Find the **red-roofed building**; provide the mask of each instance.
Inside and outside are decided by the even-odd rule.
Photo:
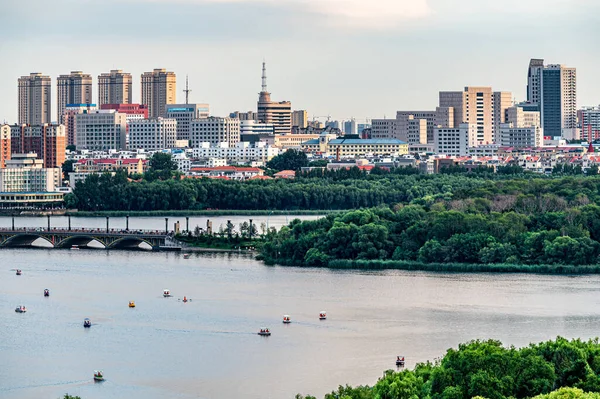
[[[221,166],[219,167],[192,167],[190,170],[190,175],[203,177],[214,178],[226,177],[233,180],[247,180],[255,177],[264,175],[264,171],[260,168],[248,167]]]
[[[109,159],[83,159],[76,162],[73,166],[75,173],[94,173],[113,172],[119,170],[124,170],[129,174],[141,174],[148,168],[148,162],[149,161],[135,158],[130,159],[113,158]]]
[[[273,176],[278,179],[294,179],[296,175],[295,171],[291,170],[284,170],[274,174]]]

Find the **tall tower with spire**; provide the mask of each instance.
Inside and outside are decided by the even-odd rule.
[[[271,94],[267,90],[266,64],[263,60],[262,69],[262,85],[257,106],[257,118],[259,122],[274,125],[274,130],[275,134],[287,134],[291,133],[292,124],[292,119],[291,102],[287,101],[279,102],[275,102],[271,100]]]

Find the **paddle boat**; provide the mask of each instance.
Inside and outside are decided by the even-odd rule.
[[[78,250],[80,249],[78,245],[72,245],[70,249],[73,250]]]
[[[258,333],[258,335],[263,336],[270,336],[271,334],[271,333],[268,328],[265,328],[261,329]]]
[[[104,381],[103,371],[94,371],[94,381],[99,382]]]
[[[44,297],[49,297],[50,295],[50,293],[48,289],[44,289]]]
[[[191,255],[190,253],[187,253],[183,255],[184,259],[189,259]]]
[[[405,360],[404,356],[397,356],[396,362],[396,366],[400,367],[405,365]]]
[[[285,324],[289,324],[291,323],[291,319],[289,315],[284,315],[283,318],[283,323]]]
[[[319,319],[322,320],[326,320],[327,316],[325,311],[321,311],[319,315]]]
[[[18,306],[15,310],[15,312],[20,313],[25,313],[27,310],[25,306],[23,305]]]
[[[136,306],[134,301],[129,301],[129,305],[127,305],[131,308],[135,308],[135,306]]]
[[[16,275],[18,276],[22,275],[22,271],[19,269],[16,270]]]
[[[91,320],[89,318],[85,318],[83,324],[84,328],[90,328],[92,324],[91,325]]]
[[[164,289],[163,292],[163,297],[170,297],[172,296],[169,289]]]
[[[188,302],[188,300],[186,296],[184,296],[183,301],[184,303]]]

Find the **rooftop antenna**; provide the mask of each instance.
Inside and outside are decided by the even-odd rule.
[[[189,104],[189,93],[193,90],[189,89],[189,83],[188,76],[186,73],[186,86],[185,90],[183,90],[185,94],[186,98],[186,105]]]
[[[267,92],[267,84],[266,67],[266,63],[263,59],[262,68],[262,92]]]

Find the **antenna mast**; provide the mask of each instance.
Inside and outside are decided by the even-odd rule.
[[[261,91],[266,93],[267,91],[267,84],[266,67],[266,63],[267,62],[263,61],[262,66],[262,89]]]
[[[186,73],[186,86],[185,90],[183,90],[185,94],[186,98],[186,105],[189,104],[189,93],[193,90],[189,89],[189,85],[188,76]]]

